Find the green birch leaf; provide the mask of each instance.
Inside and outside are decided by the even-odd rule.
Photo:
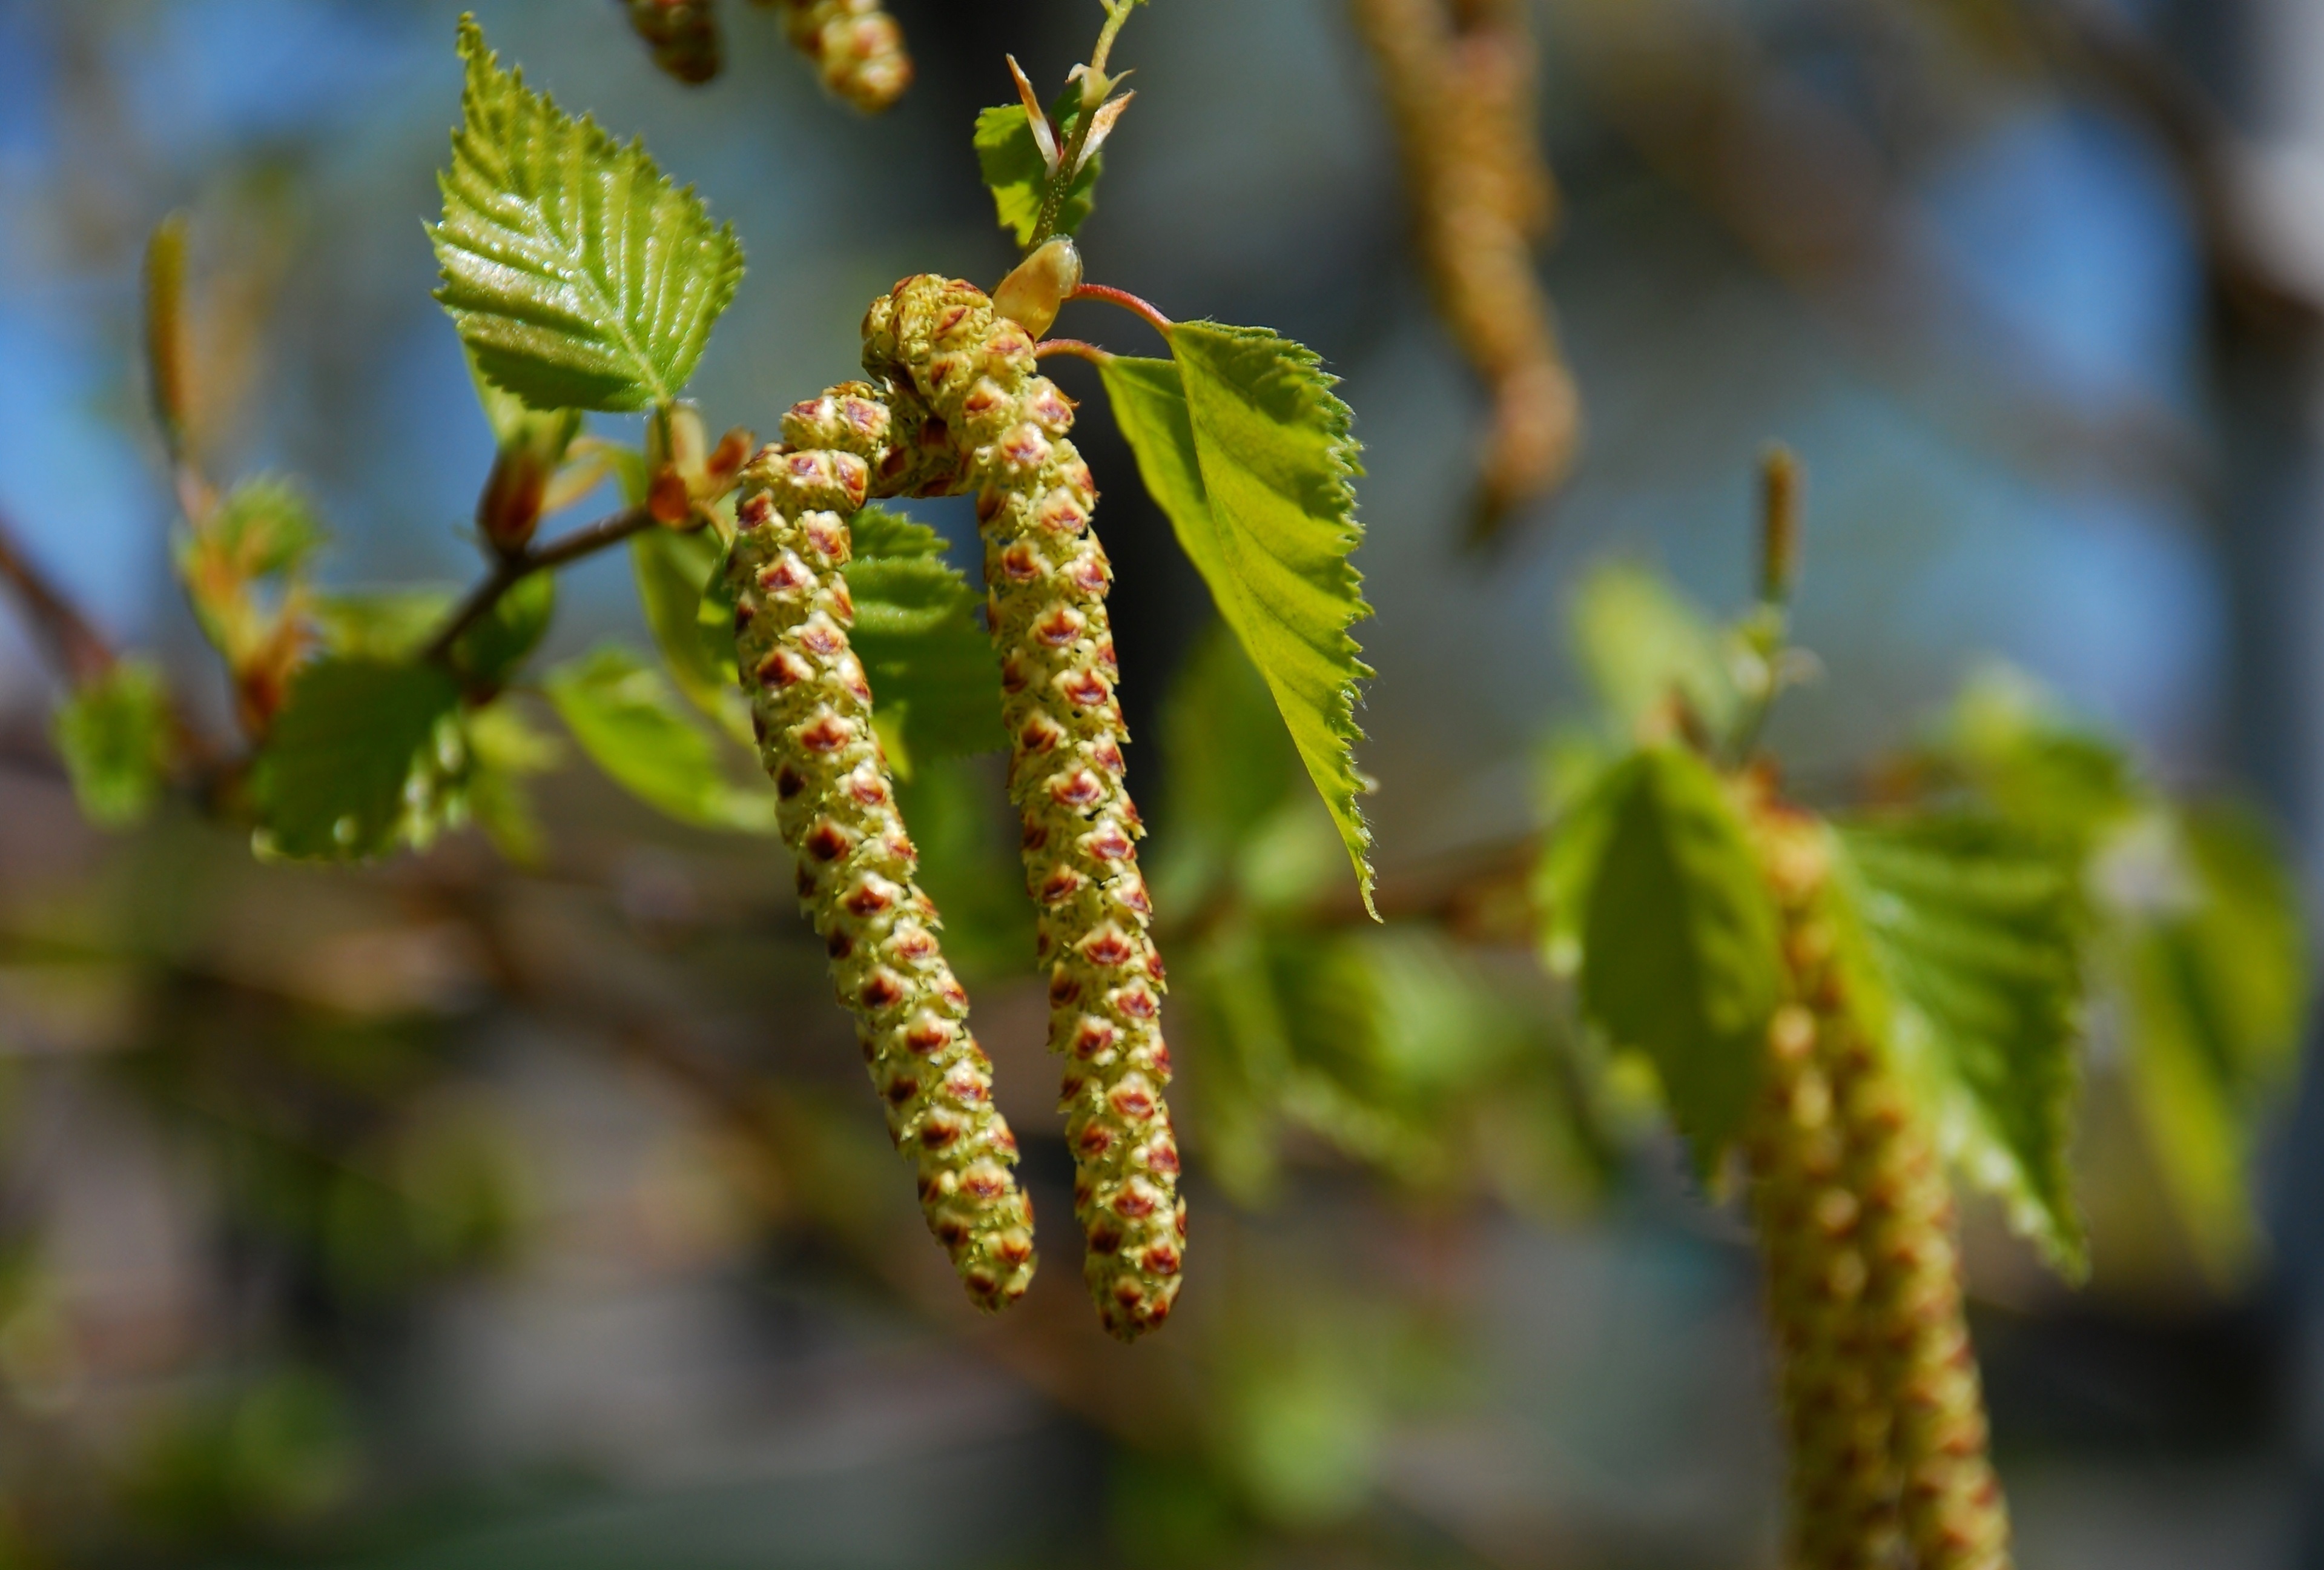
[[[1000,712],[998,663],[980,613],[983,600],[966,577],[945,559],[945,541],[935,530],[886,509],[870,506],[852,522],[853,558],[843,569],[856,612],[850,640],[872,689],[876,713],[902,746],[901,766],[1000,749],[1007,743]]]
[[[51,732],[83,813],[93,823],[107,828],[126,828],[145,819],[160,798],[171,748],[171,718],[168,688],[160,669],[143,659],[124,659],[97,679],[76,688],[57,710]]]
[[[315,596],[313,613],[325,647],[334,654],[392,661],[414,657],[453,609],[459,592],[448,586],[420,586],[324,593]]]
[[[709,734],[692,721],[663,673],[624,648],[605,646],[549,670],[543,684],[551,701],[581,746],[606,774],[637,798],[675,819],[701,827],[761,834],[775,832],[774,799],[765,789],[740,789],[728,780]]]
[[[1353,716],[1360,681],[1370,674],[1348,628],[1369,611],[1350,557],[1361,540],[1351,479],[1360,471],[1349,412],[1313,352],[1270,331],[1198,323],[1182,323],[1171,330],[1174,364],[1114,357],[1102,369],[1119,424],[1137,454],[1142,476],[1270,691],[1304,763],[1342,837],[1369,910],[1372,895],[1370,833],[1358,800],[1370,784],[1356,769],[1351,748],[1363,735]]]
[[[638,142],[622,146],[587,117],[576,121],[524,86],[521,72],[502,70],[473,19],[462,18],[458,51],[466,66],[463,127],[453,134],[453,162],[439,175],[444,217],[430,231],[445,282],[438,293],[484,378],[536,410],[630,411],[674,402],[693,373],[716,319],[731,301],[742,271],[742,251],[731,226],[715,227],[701,200],[665,178]]]
[[[451,673],[435,665],[331,656],[300,671],[252,771],[250,792],[258,816],[260,849],[291,859],[347,860],[383,855],[422,817],[442,762],[438,756],[444,726],[456,716],[460,691]]]
[[[712,604],[706,591],[717,579],[724,563],[724,549],[715,531],[706,528],[687,532],[654,528],[632,537],[630,544],[632,569],[645,616],[671,679],[687,699],[739,743],[749,744],[752,739],[747,702],[737,688],[730,609]]]
[[[991,191],[1000,226],[1011,233],[1020,248],[1030,244],[1047,185],[1047,170],[1024,106],[1019,103],[987,108],[980,113],[974,128],[974,145],[983,181]],[[1102,153],[1093,154],[1073,180],[1059,212],[1056,233],[1074,236],[1093,209],[1093,188],[1102,171]],[[1071,84],[1049,106],[1049,118],[1063,147],[1070,137],[1073,120],[1082,113],[1079,86]]]
[[[557,767],[564,751],[553,737],[534,728],[512,702],[504,697],[467,714],[466,725],[471,768],[466,786],[466,808],[475,823],[503,857],[520,867],[538,868],[545,860],[546,838],[532,805],[526,780]]]
[[[557,594],[554,572],[538,571],[520,579],[497,599],[490,609],[461,634],[452,646],[452,661],[465,676],[491,687],[504,685],[543,639],[554,616]]]
[[[1635,566],[1609,563],[1593,569],[1581,588],[1572,611],[1576,647],[1615,734],[1626,739],[1674,694],[1684,699],[1713,735],[1726,735],[1738,715],[1740,701],[1720,631],[1657,575]]]
[[[1266,891],[1284,897],[1261,903],[1289,903],[1318,879],[1296,875],[1287,880],[1272,875],[1285,870],[1281,852],[1304,826],[1322,828],[1325,876],[1334,874],[1341,856],[1336,838],[1302,784],[1305,771],[1282,725],[1271,694],[1231,633],[1221,623],[1204,636],[1174,679],[1162,712],[1163,736],[1172,765],[1166,780],[1159,843],[1152,876],[1157,900],[1173,909],[1195,909],[1230,879],[1247,898]],[[1285,822],[1287,808],[1297,810],[1299,824]]]
[[[1610,771],[1583,809],[1582,825],[1600,844],[1585,875],[1574,873],[1582,913],[1580,992],[1584,1012],[1615,1047],[1640,1049],[1654,1062],[1676,1125],[1691,1144],[1699,1171],[1710,1176],[1743,1124],[1759,1079],[1766,1025],[1784,992],[1777,914],[1763,883],[1743,827],[1719,776],[1691,753],[1659,747],[1639,751]]]
[[[2285,850],[2262,823],[2231,808],[2208,807],[2151,813],[2152,834],[2134,831],[2100,858],[2094,880],[2111,918],[2109,939],[2126,1014],[2131,1087],[2155,1159],[2198,1258],[2215,1282],[2228,1288],[2246,1279],[2262,1243],[2250,1183],[2260,1124],[2295,1072],[2309,989],[2306,939]],[[2140,840],[2163,854],[2139,854]]]
[[[2034,1241],[2056,1270],[2076,1279],[2087,1270],[2087,1240],[2072,1193],[2069,1150],[2077,1089],[2083,919],[2076,864],[2059,842],[1977,815],[1842,825],[1834,835],[1836,881],[1860,974],[1886,1006],[1878,1029],[1927,1101],[1944,1151],[1976,1184],[2000,1197],[2015,1229]]]

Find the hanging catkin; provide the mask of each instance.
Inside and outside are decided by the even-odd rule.
[[[656,64],[679,80],[696,86],[717,76],[722,65],[721,40],[713,0],[627,0],[627,9],[632,29],[650,46]]]
[[[1536,270],[1534,249],[1551,226],[1556,190],[1539,146],[1533,93],[1536,49],[1521,0],[1351,0],[1354,16],[1380,70],[1412,204],[1416,245],[1443,319],[1493,396],[1494,416],[1481,457],[1475,532],[1489,536],[1517,506],[1557,486],[1572,465],[1580,438],[1580,404]]]
[[[1753,817],[1764,871],[1782,912],[1791,998],[1771,1023],[1766,1083],[1748,1143],[1791,1442],[1794,1562],[1798,1570],[1868,1570],[1907,1563],[1921,1570],[2006,1570],[2010,1563],[2006,1505],[1987,1454],[1987,1424],[1963,1310],[1950,1190],[1932,1140],[1906,1087],[1849,998],[1825,902],[1831,873],[1827,830],[1812,818],[1763,801]]]
[[[890,411],[867,388],[842,387],[793,409],[783,423],[787,445],[763,450],[745,472],[728,578],[734,594],[738,673],[752,706],[764,763],[778,787],[779,829],[797,859],[799,898],[825,945],[838,996],[855,1017],[860,1043],[898,1148],[917,1162],[923,1212],[979,1307],[997,1310],[1024,1294],[1035,1269],[1030,1205],[1013,1178],[1017,1142],[991,1100],[991,1064],[966,1029],[967,996],[939,952],[935,907],[912,880],[918,856],[897,808],[891,780],[872,727],[871,689],[847,638],[854,612],[841,569],[850,557],[849,519],[863,502],[872,469],[889,451]]]
[[[828,90],[865,112],[887,109],[901,97],[913,79],[913,68],[900,28],[875,0],[757,0],[761,5],[778,4],[782,7],[788,34],[794,46],[812,62]]]
[[[1118,672],[1105,604],[1111,569],[1089,524],[1097,497],[1090,473],[1069,439],[1074,405],[1038,371],[1030,336],[972,284],[929,275],[908,279],[874,303],[865,323],[865,367],[916,397],[949,434],[964,461],[953,486],[974,494],[984,543],[991,627],[1001,659],[1004,720],[1012,741],[1010,793],[1020,811],[1027,882],[1039,910],[1039,956],[1050,965],[1051,1047],[1068,1060],[1062,1095],[1077,1174],[1075,1205],[1087,1241],[1084,1273],[1107,1329],[1126,1340],[1166,1319],[1180,1285],[1185,1214],[1176,1189],[1180,1159],[1163,1093],[1171,1062],[1157,1023],[1164,970],[1148,931],[1151,908],[1134,850],[1143,828],[1123,782],[1125,731],[1114,688]]]

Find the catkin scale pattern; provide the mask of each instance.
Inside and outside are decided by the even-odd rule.
[[[1760,802],[1752,816],[1764,874],[1780,909],[1791,996],[1771,1020],[1761,1095],[1746,1138],[1791,1448],[1792,1562],[1797,1570],[2009,1570],[2007,1509],[1987,1455],[1987,1423],[1963,1308],[1950,1187],[1935,1144],[1898,1075],[1850,1005],[1824,897],[1831,869],[1824,828],[1805,816]]]
[[[1050,1048],[1066,1059],[1062,1101],[1076,1169],[1075,1208],[1086,1239],[1084,1275],[1108,1331],[1130,1340],[1167,1318],[1180,1285],[1185,1232],[1176,1142],[1164,1094],[1171,1062],[1158,1023],[1165,970],[1148,930],[1152,910],[1135,852],[1143,827],[1124,783],[1124,727],[1114,689],[1119,674],[1105,605],[1111,568],[1089,524],[1097,497],[1090,472],[1068,439],[1074,405],[1038,371],[1031,337],[971,283],[927,275],[904,280],[865,319],[865,362],[926,424],[946,431],[960,457],[949,487],[974,494],[985,551],[990,621],[1002,664],[1003,718],[1011,742],[1010,793],[1020,812],[1027,883],[1038,907],[1039,956],[1049,966]],[[904,467],[922,485],[932,482],[925,458]]]
[[[1015,1137],[991,1103],[991,1066],[966,1028],[967,996],[941,956],[935,907],[913,880],[917,859],[872,725],[871,688],[847,639],[854,613],[842,569],[851,555],[848,520],[863,502],[873,467],[886,456],[890,412],[867,389],[842,387],[793,409],[784,420],[785,444],[764,449],[746,469],[727,574],[733,593],[738,677],[750,702],[764,763],[777,785],[779,830],[797,859],[798,896],[825,945],[839,1000],[854,1014],[860,1044],[898,1149],[915,1161],[925,1217],[978,1307],[995,1311],[1024,1295],[1035,1268],[1031,1208],[1010,1170],[1018,1157]]]

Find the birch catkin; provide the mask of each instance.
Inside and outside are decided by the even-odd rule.
[[[1882,1046],[1865,1030],[1834,955],[1834,930],[1824,904],[1830,874],[1826,832],[1814,819],[1763,803],[1754,815],[1763,868],[1783,914],[1792,1000],[1774,1017],[1764,1095],[1748,1141],[1771,1316],[1782,1355],[1784,1405],[1792,1441],[1793,1556],[1798,1570],[1913,1565],[1918,1570],[2008,1570],[2007,1509],[1987,1455],[1986,1418],[1964,1315],[1950,1188],[1930,1131]]]
[[[1012,742],[1010,791],[1021,814],[1027,882],[1039,910],[1039,956],[1050,965],[1051,1047],[1068,1060],[1062,1097],[1077,1170],[1075,1205],[1087,1241],[1084,1274],[1109,1332],[1129,1340],[1167,1319],[1180,1284],[1185,1213],[1176,1190],[1180,1159],[1163,1093],[1171,1062],[1157,1023],[1164,970],[1148,931],[1151,908],[1134,850],[1143,827],[1123,782],[1125,728],[1114,691],[1118,672],[1105,604],[1111,569],[1089,525],[1097,497],[1091,475],[1068,439],[1074,407],[1037,369],[1031,337],[971,283],[920,275],[875,302],[865,321],[865,367],[918,397],[965,459],[953,486],[975,494],[985,549],[991,627],[1002,661],[1003,717]]]
[[[875,0],[757,0],[760,5],[780,4],[789,41],[814,64],[827,89],[862,110],[874,113],[888,108],[902,96],[913,79],[913,68],[900,28]]]
[[[839,999],[854,1014],[860,1043],[898,1148],[916,1161],[924,1214],[978,1307],[993,1311],[1023,1296],[1035,1269],[1030,1205],[1013,1178],[1017,1142],[991,1100],[991,1064],[966,1029],[967,996],[939,952],[935,908],[912,880],[918,856],[897,809],[890,777],[872,725],[872,692],[847,636],[854,614],[841,568],[850,558],[849,518],[863,503],[872,466],[886,454],[889,411],[864,389],[841,388],[794,409],[783,423],[788,446],[765,449],[746,470],[728,577],[734,593],[738,669],[765,763],[777,786],[780,832],[797,858],[799,898],[825,944]]]
[[[717,76],[722,65],[721,40],[713,0],[626,0],[632,30],[650,46],[656,65],[680,80],[696,86]]]

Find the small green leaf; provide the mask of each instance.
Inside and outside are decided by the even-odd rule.
[[[438,767],[439,731],[458,708],[459,692],[452,674],[434,665],[392,663],[374,659],[333,657],[308,667],[298,675],[253,770],[251,786],[263,850],[290,858],[346,860],[380,855],[412,826],[409,816],[431,788],[429,776]]]
[[[761,834],[775,832],[774,800],[765,790],[741,790],[726,778],[710,736],[691,721],[663,674],[624,648],[608,645],[552,669],[544,679],[547,694],[580,744],[604,772],[633,795],[673,818],[699,827]]]
[[[1887,1006],[1883,1033],[1932,1107],[1941,1147],[1975,1183],[2001,1198],[2015,1228],[2036,1242],[2057,1270],[2077,1279],[2088,1267],[2082,1222],[2074,1202],[2068,1156],[2076,1090],[2082,920],[2074,862],[2060,844],[1980,816],[1955,815],[1844,826],[1835,834],[1837,882],[1860,956],[1859,981],[1876,988]]]
[[[2236,809],[2214,807],[2181,811],[2158,808],[2101,856],[2095,874],[2126,1017],[2132,1087],[2158,1165],[2199,1259],[2217,1283],[2230,1288],[2246,1279],[2258,1252],[2261,1233],[2250,1182],[2260,1123],[2295,1071],[2309,988],[2306,939],[2284,849],[2261,823]],[[2133,876],[2130,861],[2148,861],[2147,876]],[[2142,843],[2163,853],[2141,856]]]
[[[921,762],[910,779],[896,783],[898,807],[920,854],[917,880],[945,918],[945,956],[972,984],[985,976],[1022,977],[1036,949],[1033,905],[1023,894],[1018,836],[998,771],[959,757]]]
[[[1991,665],[1978,673],[1961,690],[1933,748],[1937,759],[1965,778],[2000,816],[2036,833],[2061,836],[2087,851],[2137,808],[2144,792],[2131,758],[2116,742],[2070,722],[2031,679],[2006,666]]]
[[[858,513],[852,524],[853,557],[843,570],[857,614],[850,640],[872,686],[876,710],[902,744],[899,767],[1001,748],[1007,743],[1000,716],[998,665],[980,614],[982,598],[964,574],[945,560],[943,538],[931,528],[884,509],[872,506]]]
[[[1350,556],[1361,540],[1351,481],[1360,471],[1349,412],[1312,351],[1267,330],[1185,322],[1170,332],[1176,364],[1114,357],[1102,369],[1119,424],[1136,454],[1147,486],[1171,519],[1181,545],[1208,584],[1220,611],[1266,680],[1307,771],[1338,827],[1370,909],[1373,878],[1369,858],[1370,835],[1358,801],[1370,784],[1356,768],[1351,749],[1362,734],[1354,718],[1359,682],[1370,674],[1348,628],[1368,612]]]
[[[1614,1045],[1642,1049],[1655,1063],[1674,1120],[1705,1175],[1715,1172],[1725,1148],[1741,1129],[1759,1078],[1766,1024],[1783,994],[1784,974],[1776,917],[1741,824],[1720,779],[1694,754],[1653,747],[1638,753],[1609,772],[1582,819],[1602,841],[1593,868],[1573,879],[1582,894],[1581,995],[1584,1011]]]
[[[146,817],[160,797],[171,748],[171,718],[168,689],[161,670],[147,660],[132,659],[119,661],[102,676],[76,688],[58,709],[51,732],[83,813],[94,823],[108,828],[129,828]]]
[[[555,614],[556,580],[552,571],[537,571],[521,578],[496,600],[491,609],[462,633],[452,647],[453,662],[463,674],[491,688],[504,685],[543,639]]]
[[[975,125],[974,144],[983,181],[991,191],[1000,226],[1011,232],[1019,246],[1029,246],[1050,178],[1027,111],[1021,103],[982,109]],[[1093,154],[1074,178],[1059,212],[1055,231],[1068,236],[1074,235],[1093,208],[1093,188],[1102,171],[1102,154]],[[1079,86],[1069,86],[1051,105],[1049,117],[1063,147],[1070,139],[1073,121],[1082,113]]]
[[[314,614],[325,647],[334,654],[392,661],[414,657],[453,608],[457,592],[447,586],[420,586],[321,594],[315,598]]]
[[[718,317],[730,303],[742,271],[742,251],[731,226],[715,227],[701,200],[667,180],[639,143],[619,144],[590,118],[571,119],[546,97],[525,88],[521,72],[502,70],[473,19],[461,20],[459,54],[466,65],[463,127],[453,135],[453,163],[438,178],[444,199],[443,220],[430,230],[445,282],[437,297],[452,316],[484,376],[540,411],[580,409],[622,411],[671,402],[690,378]]]
[[[202,525],[203,543],[243,581],[288,572],[302,564],[327,540],[327,531],[312,502],[296,483],[280,476],[261,476],[238,483],[222,500]]]
[[[1627,740],[1637,735],[1641,724],[1674,696],[1691,706],[1711,735],[1727,735],[1737,717],[1741,704],[1720,631],[1656,575],[1637,567],[1609,563],[1591,571],[1577,596],[1572,614],[1577,648],[1615,735]]]
[[[562,758],[562,748],[554,738],[534,728],[512,700],[503,697],[465,716],[471,769],[466,786],[466,807],[476,826],[510,863],[528,869],[542,864],[546,840],[524,783],[527,777],[554,769]]]
[[[685,532],[664,529],[650,529],[631,539],[632,563],[643,612],[670,677],[685,697],[738,742],[749,744],[751,734],[747,703],[736,685],[730,610],[708,603],[707,590],[717,583],[725,552],[715,532],[706,528]]]

